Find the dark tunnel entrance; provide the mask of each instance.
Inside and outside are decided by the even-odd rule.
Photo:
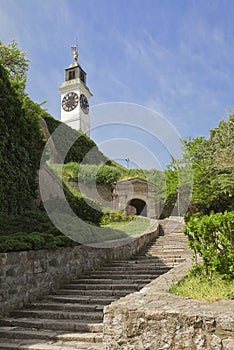
[[[147,206],[146,202],[140,199],[135,198],[130,201],[129,200],[128,206],[134,207],[136,210],[136,215],[139,215],[147,217]]]

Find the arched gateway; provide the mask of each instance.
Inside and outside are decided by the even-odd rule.
[[[147,206],[146,202],[141,199],[135,198],[131,200],[130,200],[127,205],[127,210],[129,206],[131,209],[132,207],[132,209],[136,215],[147,216]]]
[[[125,215],[135,214],[145,216],[152,218],[159,218],[159,208],[158,204],[155,199],[155,193],[154,186],[152,183],[140,178],[132,178],[119,181],[115,184],[113,195],[113,208],[116,210],[122,210]]]

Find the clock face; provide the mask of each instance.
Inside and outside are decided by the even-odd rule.
[[[81,94],[80,97],[80,104],[81,108],[85,114],[88,114],[89,112],[89,104],[87,99],[85,95],[83,94]]]
[[[79,98],[77,94],[73,92],[69,92],[63,97],[62,102],[62,108],[67,112],[69,112],[73,110],[77,107],[79,100]]]

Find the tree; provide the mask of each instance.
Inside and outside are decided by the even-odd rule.
[[[26,77],[29,65],[28,66],[29,61],[26,57],[27,52],[22,52],[18,47],[17,41],[13,41],[8,44],[3,44],[0,40],[0,64],[5,68],[8,73],[10,79],[17,91],[22,92],[24,91],[26,83]]]
[[[227,121],[222,120],[216,128],[210,130],[210,136],[207,141],[204,137],[199,137],[192,140],[185,141],[186,147],[186,151],[185,156],[190,157],[193,167],[194,180],[193,185],[192,199],[189,210],[190,214],[199,211],[205,214],[209,214],[211,211],[218,212],[222,212],[226,210],[234,210],[233,198],[234,194],[234,115],[230,115]]]

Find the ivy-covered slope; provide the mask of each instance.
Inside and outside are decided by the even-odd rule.
[[[32,200],[35,196],[37,185],[36,179],[42,150],[44,146],[43,136],[40,129],[38,116],[27,108],[27,99],[24,99],[23,96],[16,91],[9,80],[7,71],[0,64],[0,199],[0,212],[8,214],[17,214],[29,208]]]
[[[48,135],[44,135],[41,125],[41,117],[45,120],[51,133],[61,124],[47,113],[40,105],[31,100],[15,82],[8,70],[2,65],[0,59],[0,194],[1,198],[0,205],[0,251],[10,251],[47,248],[51,249],[61,246],[74,245],[73,241],[63,235],[54,227],[43,208],[35,208],[35,200],[38,188],[38,172],[40,165],[41,157]],[[91,149],[91,156],[85,160],[89,163],[99,164],[109,161],[98,149],[93,141],[86,136],[63,124],[63,132],[65,129],[65,135],[61,135],[61,148],[69,143],[70,134],[78,138],[68,153],[66,161],[73,161],[80,162]],[[83,220],[97,224],[101,221],[102,213],[101,208],[97,203],[93,203],[89,206],[82,196],[71,192],[69,188],[65,188],[67,199],[75,213]]]
[[[108,158],[103,155],[99,150],[94,141],[79,131],[74,130],[65,124],[60,129],[59,127],[62,123],[54,118],[44,111],[43,112],[42,116],[46,123],[49,131],[52,136],[56,129],[56,139],[60,141],[56,143],[56,147],[58,154],[61,154],[65,147],[65,150],[70,143],[70,140],[77,139],[72,146],[69,151],[65,159],[65,163],[74,162],[88,164],[94,164],[98,165],[102,163],[108,162]]]

